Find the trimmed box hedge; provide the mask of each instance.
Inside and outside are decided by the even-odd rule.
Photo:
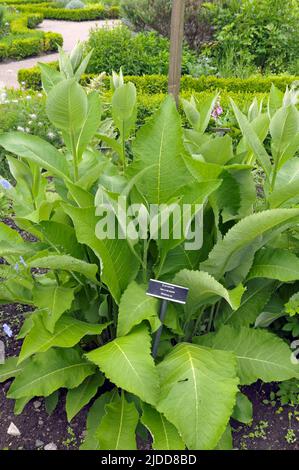
[[[84,8],[74,9],[61,8],[56,4],[52,2],[42,2],[34,3],[30,2],[30,4],[24,2],[16,3],[12,0],[10,5],[15,5],[19,11],[26,13],[41,13],[45,19],[53,19],[69,21],[78,21],[114,19],[119,18],[120,14],[119,7],[107,7],[92,5]]]
[[[269,93],[272,83],[283,92],[286,87],[299,79],[297,76],[284,76],[252,77],[247,79],[225,78],[220,78],[212,76],[204,76],[197,78],[184,75],[181,80],[181,91],[189,91],[200,92],[217,90],[221,90],[238,93]],[[167,77],[162,75],[149,75],[145,76],[125,76],[125,81],[134,83],[139,93],[150,94],[166,93],[168,81]],[[20,69],[18,72],[18,78],[19,82],[25,83],[25,87],[29,89],[33,89],[37,90],[41,88],[41,76],[39,66],[26,69]],[[84,85],[88,84],[95,75],[91,74],[85,74],[80,82]],[[110,78],[106,76],[105,85],[109,87]],[[57,63],[52,63],[52,67],[57,67]]]
[[[58,45],[62,46],[63,42],[63,37],[58,33],[35,31],[31,28],[33,28],[43,21],[43,15],[37,13],[18,16],[11,21],[10,28],[11,33],[0,41],[0,60],[13,59],[19,60],[24,58],[41,54],[43,52],[50,52],[58,50]]]

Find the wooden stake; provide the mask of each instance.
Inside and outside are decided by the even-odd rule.
[[[171,23],[170,53],[169,77],[168,84],[168,92],[173,95],[178,106],[179,98],[180,84],[181,74],[182,52],[183,41],[184,33],[184,22],[185,4],[185,0],[173,0]]]

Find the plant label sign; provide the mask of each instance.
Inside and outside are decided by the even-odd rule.
[[[152,279],[150,279],[148,288],[147,295],[159,298],[165,300],[183,304],[185,305],[189,289],[184,287],[173,284],[168,283]]]

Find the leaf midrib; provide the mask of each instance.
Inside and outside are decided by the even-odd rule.
[[[161,166],[162,154],[162,150],[164,146],[164,137],[166,122],[163,126],[161,136],[161,140],[159,153],[158,162],[158,173],[157,178],[158,176],[157,191],[157,201],[159,205],[160,203],[160,194],[161,176]]]

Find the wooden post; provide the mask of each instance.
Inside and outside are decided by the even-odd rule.
[[[184,22],[185,4],[185,0],[173,0],[171,23],[170,53],[169,75],[168,86],[168,92],[173,95],[178,106],[179,97],[180,85],[181,74],[182,52],[183,41],[184,33]]]

